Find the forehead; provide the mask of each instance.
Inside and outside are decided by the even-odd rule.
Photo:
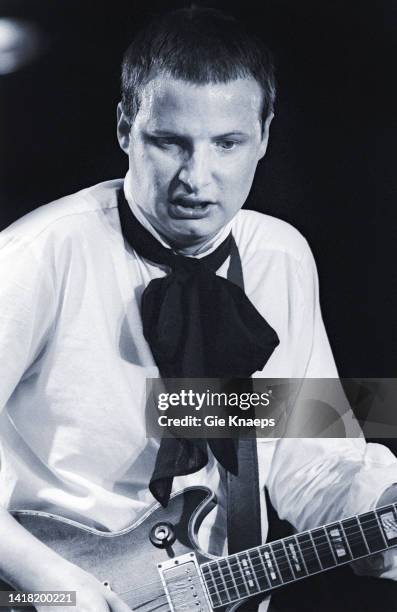
[[[143,88],[140,108],[135,121],[139,127],[149,130],[167,130],[180,133],[186,132],[193,136],[198,135],[238,131],[244,131],[250,133],[257,130],[261,116],[263,94],[260,85],[253,77],[241,78],[225,83],[219,83],[197,84],[165,76],[160,74],[147,83]]]

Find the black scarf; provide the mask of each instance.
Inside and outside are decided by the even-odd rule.
[[[232,233],[210,254],[199,259],[180,255],[163,246],[136,219],[124,197],[123,189],[119,189],[118,203],[121,226],[124,238],[139,255],[156,264],[169,266],[171,270],[166,277],[152,280],[143,293],[141,308],[144,335],[151,349],[155,361],[163,378],[249,378],[254,371],[262,370],[279,341],[276,333],[262,317],[244,293],[243,286],[240,257]],[[168,502],[174,476],[190,474],[203,468],[208,462],[207,444],[223,467],[236,474],[238,467],[234,439],[191,439],[162,437],[149,487],[153,495],[165,506]],[[227,280],[214,273],[230,255],[231,261]]]

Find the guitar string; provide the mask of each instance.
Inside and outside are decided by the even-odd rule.
[[[209,566],[223,560],[230,559],[230,557],[245,554],[256,551],[261,548],[273,546],[278,543],[284,542],[286,545],[286,540],[292,540],[292,542],[299,551],[313,550],[334,550],[328,541],[327,535],[323,532],[321,536],[324,540],[324,544],[313,544],[309,534],[313,536],[312,532],[323,528],[319,527],[309,531],[301,532],[292,535],[285,538],[266,543],[248,550],[223,557],[203,563],[202,566]],[[338,541],[347,549],[350,547],[344,545],[345,540],[349,544],[353,545],[359,543],[363,544],[367,551],[361,529],[352,526],[350,527],[344,527],[344,533],[342,533],[342,537],[338,537]],[[382,533],[376,521],[375,527],[366,527],[364,532],[368,535],[372,532]],[[309,535],[310,540],[307,546],[296,539],[303,535]],[[367,552],[367,555],[374,554],[388,549],[384,547],[381,551]],[[388,548],[393,548],[394,544],[389,544]],[[317,555],[312,555],[313,559]],[[314,538],[318,538],[317,534]],[[383,539],[387,542],[386,538]],[[275,554],[275,551],[271,551]],[[397,529],[396,532],[397,539]]]
[[[334,563],[330,566],[325,568],[320,564],[316,555],[312,555],[311,559],[315,558],[319,569],[311,571],[306,571],[305,567],[298,559],[299,563],[303,570],[300,576],[295,576],[288,561],[281,563],[279,560],[276,565],[272,559],[272,569],[266,566],[266,570],[261,562],[250,561],[254,570],[259,567],[263,575],[259,580],[256,574],[256,581],[253,576],[245,578],[241,570],[238,571],[239,576],[236,576],[236,572],[228,569],[224,574],[219,567],[215,569],[224,576],[220,580],[211,576],[211,583],[204,578],[211,596],[213,595],[217,596],[221,603],[230,603],[261,592],[265,592],[275,587],[290,584],[304,578],[330,570],[344,564],[354,562],[354,559],[343,560],[339,563]],[[281,570],[287,568],[289,573],[293,578],[289,580],[282,579]],[[277,576],[276,582],[272,582],[269,578],[269,574],[272,570]],[[266,579],[266,586],[262,588],[258,582],[264,578]],[[366,552],[365,557],[385,551],[383,550],[372,553]],[[229,590],[235,591],[239,597],[231,596]],[[229,601],[223,602],[221,598],[224,593]],[[254,587],[248,586],[248,580],[252,580]],[[244,594],[240,594],[239,587],[244,587]],[[263,564],[267,565],[265,559]],[[259,584],[259,591],[256,585]],[[292,560],[291,565],[294,565]],[[210,592],[213,588],[213,593]]]
[[[268,571],[281,570],[287,569],[291,574],[291,565],[295,566],[295,571],[298,571],[296,567],[297,562],[302,568],[301,574],[298,578],[311,575],[321,571],[334,568],[346,563],[350,563],[363,557],[367,557],[379,553],[385,552],[390,547],[375,551],[369,552],[365,547],[365,552],[362,556],[352,557],[347,547],[342,545],[347,552],[346,559],[339,557],[329,544],[317,546],[316,550],[327,551],[332,559],[332,564],[325,568],[315,553],[313,555],[314,545],[302,546],[297,550],[302,554],[296,556],[296,561],[282,548],[282,553],[272,550],[268,544],[262,546],[264,552],[271,552],[274,558],[270,558],[272,564],[272,568],[268,567],[266,559],[262,560],[248,558],[254,570],[258,568],[267,576]],[[203,564],[212,568],[226,576],[226,580],[228,580],[227,575],[233,576],[238,581],[238,585],[245,584],[245,579],[242,575],[242,570],[239,565],[235,570],[228,570],[224,571],[218,566],[216,560],[209,563]],[[311,571],[306,571],[304,562],[309,563],[314,560],[318,569]],[[216,584],[222,584],[222,579],[210,578]],[[263,567],[263,562],[266,566],[266,573]],[[335,557],[341,561],[335,562]],[[295,549],[297,547],[295,542]],[[232,583],[233,579],[229,581]],[[245,553],[239,553],[240,555]]]
[[[164,607],[165,606],[167,606],[167,609],[162,612],[172,612],[172,611],[168,606],[168,598],[167,601],[158,605],[157,604],[154,608],[152,607],[143,612],[154,612],[154,611]],[[148,601],[138,605],[134,604],[134,608],[133,609],[134,611],[138,611],[138,609],[148,605],[152,603],[152,599]],[[162,595],[161,597],[166,597],[166,595]]]
[[[123,595],[150,587],[156,584],[163,589],[164,589],[163,582],[162,584],[161,580],[155,580],[157,581],[153,581],[145,583],[145,585],[141,585],[140,587],[133,587],[127,590],[123,591],[117,591],[118,596],[119,595]],[[199,573],[196,574],[197,578],[197,580],[201,585],[201,577]],[[160,595],[157,597],[161,597],[166,595]],[[194,578],[192,581],[193,582]]]
[[[245,580],[241,572],[240,573],[241,578],[236,580],[235,571],[229,571],[226,573],[230,574],[231,579],[224,575],[224,581],[218,581],[212,577],[212,581],[214,584],[215,592],[215,596],[219,599],[221,603],[227,603],[237,599],[229,594],[229,589],[227,585],[229,583],[236,592],[238,596],[237,600],[246,598],[251,595],[254,595],[262,591],[270,590],[271,587],[278,586],[285,584],[291,583],[301,578],[308,577],[315,573],[320,573],[324,569],[318,560],[317,555],[311,555],[310,560],[315,559],[320,568],[320,572],[317,570],[313,572],[307,572],[306,574],[306,569],[304,575],[297,577],[296,579],[293,573],[294,579],[287,581],[282,580],[278,576],[277,580],[278,584],[271,584],[271,582],[268,578],[268,572],[269,568],[265,572],[262,562],[256,562],[250,559],[253,569],[256,567],[260,567],[269,585],[267,588],[263,589],[255,587],[255,591],[252,592],[247,585],[247,580]],[[279,572],[281,577],[280,569],[284,567],[288,567],[290,574],[291,572],[290,563],[282,563],[278,562],[275,564],[272,560],[273,571],[275,565]],[[136,587],[123,592],[118,593],[121,595],[144,588],[143,586],[141,587]],[[241,595],[236,587],[241,587],[243,585],[247,592]],[[312,550],[314,547],[311,545],[306,547],[300,546],[299,550],[301,551],[305,549],[304,548]],[[258,548],[268,549],[270,548],[270,544],[265,544]],[[358,528],[357,533],[361,535],[358,541],[363,542],[363,538],[360,530]],[[217,561],[212,561],[204,565],[208,566],[212,564],[216,565]],[[226,602],[222,602],[222,597],[225,595],[228,601]],[[165,594],[161,594],[155,599],[159,599],[166,596]],[[325,546],[329,552],[331,546],[327,543]],[[201,583],[199,574],[197,574],[197,582]],[[370,528],[366,530],[367,534],[370,530],[375,531],[375,528]],[[156,583],[162,586],[162,583],[157,579]],[[146,602],[137,607],[143,607],[143,605],[147,605],[148,602]],[[276,553],[272,550],[274,556],[277,562]],[[145,587],[149,586],[149,584],[154,584],[154,582],[150,583],[146,583]],[[341,564],[333,564],[333,567],[337,567]],[[211,584],[206,583],[209,589],[211,588]],[[248,554],[243,552],[244,553],[238,553],[233,556],[238,556],[238,554]],[[215,568],[220,572],[223,571],[218,567]],[[376,530],[379,534],[379,526],[377,526]],[[309,560],[308,555],[305,559]],[[163,603],[160,607],[167,604]],[[326,568],[331,570],[332,567]],[[233,582],[232,575],[235,579]],[[221,584],[221,588],[217,587]],[[354,528],[346,528],[349,529],[356,529]],[[368,556],[369,552],[365,555]],[[225,584],[226,588],[222,585]],[[257,582],[259,586],[259,581],[257,581]],[[317,546],[318,551],[319,546]],[[135,609],[137,606],[135,604]],[[171,612],[167,610],[166,612]],[[255,584],[255,581],[252,582]],[[265,550],[262,552],[266,552]],[[206,582],[205,577],[204,580]]]
[[[153,608],[147,609],[142,612],[152,612],[157,611],[164,606],[167,606],[167,608],[162,612],[174,612],[168,607],[168,599],[167,602],[164,603],[156,606]],[[137,609],[136,606],[132,609],[134,610],[138,610],[138,607]],[[146,604],[141,604],[144,605],[148,605]],[[143,606],[138,606],[141,607]]]
[[[164,607],[165,606],[167,606],[167,609],[162,612],[172,612],[172,611],[168,606],[168,599],[167,601],[161,604],[157,605],[153,608],[153,607],[144,611],[145,612],[154,612],[154,611]],[[138,609],[151,603],[152,602],[145,602],[137,606],[134,603],[134,607],[133,609],[134,611],[138,611]]]
[[[311,543],[306,546],[302,544],[297,545],[296,538],[298,536],[305,535],[311,533],[310,531],[306,531],[284,538],[284,542],[292,538],[292,542],[301,554],[304,561],[312,561],[314,558],[319,565],[317,555],[312,553],[313,550],[322,550],[333,551],[334,555],[330,554],[334,559],[335,552],[332,546],[328,543],[327,539],[323,544],[318,544],[315,546]],[[344,541],[347,541],[348,544],[360,543],[365,545],[365,541],[359,527],[352,527],[344,527],[345,534],[348,532],[349,536],[342,534],[343,538],[338,538],[338,540],[347,551],[349,546],[345,546]],[[277,562],[275,567],[280,569],[289,568],[290,570],[290,565],[287,558],[287,562],[278,560],[277,555],[277,551],[272,550],[271,546],[282,541],[280,540],[276,540],[273,542],[269,542],[258,547],[248,550],[251,551],[255,551],[259,553],[259,549],[264,549],[263,552],[267,549],[271,550]],[[200,567],[214,565],[217,571],[223,571],[216,565],[220,561],[225,560],[235,556],[246,554],[251,562],[253,568],[260,567],[264,572],[262,562],[253,560],[249,557],[247,552],[242,551],[241,553],[235,553],[237,554],[209,561],[201,565]],[[138,587],[134,587],[125,591],[118,593],[121,595],[147,588],[155,584],[163,586],[160,579],[152,581]],[[365,527],[365,533],[368,534],[372,531],[373,532],[379,534],[380,528],[377,521],[374,518],[375,527]],[[346,562],[354,562],[354,558],[340,563],[335,563],[327,569],[331,569],[333,567],[337,567]],[[227,570],[227,574],[233,575],[235,578],[236,572]],[[238,586],[245,585],[244,578],[238,583]],[[365,556],[376,554],[376,552],[372,552],[370,553],[366,550]],[[321,527],[315,527],[312,531],[325,529]],[[281,558],[285,559],[287,553],[285,551]],[[307,573],[305,572],[305,576],[310,576],[311,574],[317,572]],[[378,552],[379,553],[389,549],[389,547]],[[311,552],[305,555],[304,551],[309,551]],[[211,580],[217,585],[215,578]],[[326,538],[325,532],[322,537]],[[239,569],[238,572],[241,576],[241,572]],[[336,529],[339,525],[334,525]],[[294,563],[292,559],[290,563]],[[275,565],[273,561],[271,565]],[[233,579],[229,582],[233,583]],[[391,549],[394,546],[390,546]],[[301,562],[300,565],[304,565]]]
[[[330,551],[330,548],[334,552],[333,556],[331,552],[332,559],[336,553],[327,540],[324,544],[320,544],[315,547],[312,543],[307,546],[303,545],[297,545],[295,538],[298,535],[307,534],[311,533],[309,531],[305,532],[302,532],[299,534],[289,536],[288,541],[291,537],[293,543],[298,550],[298,552],[310,551],[310,553],[305,555],[301,554],[302,558],[310,562],[311,560],[315,559],[317,564],[319,563],[318,560],[317,555],[311,553],[314,549],[318,551],[321,550],[325,550]],[[350,526],[352,527],[344,527],[345,533],[349,531],[349,539],[345,535],[344,540],[351,544],[356,543],[363,544],[364,540],[361,531],[358,527]],[[277,561],[276,565],[272,560],[272,565],[280,569],[290,568],[290,564],[287,558],[287,561],[278,561],[275,551],[271,550],[271,545],[282,541],[277,539],[276,541],[269,543],[264,544],[256,548],[250,549],[250,551],[257,551],[259,555],[258,548],[263,549],[263,553],[267,551],[265,549],[270,549]],[[139,590],[146,588],[157,583],[157,584],[162,586],[161,580],[157,580],[145,584],[138,587],[134,587],[125,591],[121,592],[120,595]],[[224,559],[230,559],[231,555],[228,557],[221,557],[217,560],[212,561],[204,563],[199,567],[215,565],[220,561]],[[253,568],[260,568],[264,571],[262,562],[250,559]],[[365,531],[367,534],[372,531],[379,533],[380,529],[378,524],[374,527],[366,528]],[[342,564],[346,562],[346,563],[353,562],[354,558],[350,560],[347,560],[342,563],[335,563],[327,569],[331,569],[333,567],[337,567]],[[236,581],[237,586],[246,585],[244,578],[237,578],[238,582]],[[226,572],[236,579],[236,571],[241,576],[241,570],[231,571]],[[317,572],[307,572],[304,569],[304,576],[300,576],[298,579],[305,576],[309,576],[313,573],[319,573]],[[244,554],[249,554],[242,551],[241,553],[237,553],[231,556],[237,556]],[[368,553],[367,550],[365,556],[369,556],[377,553]],[[226,579],[233,585],[233,577],[230,581],[226,576]],[[222,571],[218,566],[214,568],[218,571]],[[339,541],[344,545],[344,542],[341,538]],[[285,558],[286,554],[284,550],[283,558]],[[219,584],[213,579],[211,580],[216,584]],[[325,532],[321,535],[326,538]],[[320,527],[313,529],[324,529]],[[349,547],[344,546],[345,550]],[[301,567],[305,564],[300,563]],[[354,538],[357,534],[358,538]],[[291,560],[292,565],[294,560]],[[335,524],[335,529],[337,526]],[[300,561],[298,557],[298,561]],[[271,568],[267,568],[268,570]]]
[[[315,548],[313,544],[309,544],[308,546],[302,545],[298,547],[294,536],[290,536],[292,539],[295,546],[301,553],[305,551],[310,551],[310,553],[305,556],[302,554],[303,559],[309,561],[309,562],[315,559],[318,565],[318,559],[316,554],[311,554],[314,548],[318,551],[321,549],[329,551],[333,549],[327,541],[323,545],[319,544]],[[360,528],[351,526],[352,527],[344,527],[345,532],[350,531],[349,535],[350,539],[346,537],[347,542],[351,544],[360,542],[358,543],[363,544],[364,541]],[[156,584],[162,585],[160,579],[152,582],[148,583],[139,587],[135,587],[126,591],[121,594],[146,588],[150,585]],[[280,569],[291,568],[288,560],[283,562],[278,560],[275,551],[272,550],[272,552],[275,557],[277,561],[277,567]],[[258,567],[263,570],[263,566],[261,561],[257,561],[250,559],[254,569]],[[204,563],[201,567],[205,566],[209,566],[212,564],[216,564],[225,557],[221,557],[217,560]],[[372,528],[366,528],[367,535],[371,530],[372,531],[379,533],[379,526],[377,525]],[[271,543],[267,543],[257,548],[270,549],[270,545],[281,541],[279,540]],[[328,568],[337,567],[343,563],[332,563],[334,564]],[[238,579],[241,580],[238,584],[238,586],[245,585],[244,579]],[[229,569],[227,573],[236,577],[236,572],[229,572]],[[313,572],[306,573],[304,569],[304,576],[310,576]],[[367,550],[365,556],[369,556],[377,553],[368,553]],[[248,554],[243,552],[241,553],[237,553],[237,555]],[[221,571],[219,567],[215,567],[216,570]],[[344,545],[343,539],[339,541]],[[251,550],[257,551],[259,549],[255,548]],[[284,551],[283,558],[285,558],[286,554]],[[326,537],[324,532],[321,536]],[[356,535],[360,536],[357,538],[353,537]],[[213,579],[211,580],[217,584],[215,580]],[[345,550],[349,547],[344,546]],[[342,561],[347,563],[351,560],[346,561]],[[334,557],[331,552],[332,559]],[[241,571],[237,572],[241,575]],[[316,529],[322,529],[321,528],[314,528]],[[308,532],[301,532],[304,533],[310,533]],[[232,583],[233,579],[229,582]],[[263,552],[267,552],[264,549]],[[351,561],[355,561],[352,558]],[[301,562],[300,565],[304,565]],[[293,560],[290,561],[293,563]],[[334,553],[335,556],[335,550]]]
[[[311,571],[306,571],[302,563],[300,563],[302,570],[301,575],[297,576],[291,572],[291,567],[288,562],[284,563],[278,562],[277,566],[272,562],[273,567],[265,570],[262,563],[253,564],[254,570],[259,567],[263,575],[262,578],[256,576],[256,580],[251,576],[244,579],[240,570],[238,577],[235,572],[226,571],[230,578],[224,575],[223,580],[216,579],[211,576],[211,583],[207,582],[208,589],[215,589],[215,594],[225,592],[228,598],[237,599],[229,595],[229,589],[236,591],[239,596],[238,599],[264,591],[269,590],[276,586],[280,586],[286,584],[290,584],[299,580],[340,566],[355,561],[351,559],[344,560],[336,564],[334,563],[326,568],[319,564],[317,557],[315,556],[318,569]],[[288,568],[288,573],[294,577],[288,580],[280,578],[277,574],[281,574],[281,570]],[[265,577],[267,585],[258,589],[255,583],[260,581]],[[273,571],[277,577],[276,581],[272,582],[268,577],[269,571]],[[251,591],[248,584],[248,580],[252,580],[255,585],[254,591]],[[244,595],[240,595],[238,588],[243,586],[245,590]],[[377,553],[366,553],[366,557]],[[223,587],[226,583],[226,589]]]
[[[146,589],[153,586],[157,584],[159,587],[163,589],[163,584],[159,578],[158,580],[147,582],[143,585],[135,587],[133,587],[124,591],[117,591],[117,594],[122,595],[129,593],[135,592],[141,590]]]
[[[168,605],[168,601],[166,593],[162,593],[151,599],[149,599],[139,604],[135,602],[132,603],[134,604],[130,604],[134,606],[133,610],[138,610],[138,609],[156,602],[158,600],[162,598],[166,598],[167,600],[167,601],[163,603],[158,605],[154,608],[151,608],[151,610],[155,610],[166,605]],[[121,596],[133,591],[137,589],[130,589],[126,591],[113,591],[119,596]],[[163,586],[161,582],[161,586],[163,589]],[[148,583],[149,584],[147,585],[152,584],[154,583]]]
[[[138,611],[138,609],[153,603],[162,598],[166,598],[167,600],[163,603],[158,605],[154,608],[150,608],[150,611],[146,612],[151,612],[160,608],[166,605],[168,605],[168,601],[167,595],[164,593],[160,594],[151,600],[148,600],[142,603],[138,604],[133,602],[132,605],[135,607],[133,609]],[[129,590],[116,593],[120,596],[136,589],[131,589]],[[199,583],[201,588],[203,586],[199,579],[195,581]],[[170,608],[166,608],[168,609],[163,612],[172,612]],[[182,592],[183,592],[183,589],[178,589]],[[164,586],[161,584],[162,588]]]
[[[314,574],[334,568],[346,563],[354,562],[354,558],[351,557],[350,552],[348,552],[350,559],[341,559],[340,563],[334,561],[335,556],[339,558],[336,554],[332,555],[333,562],[332,565],[326,568],[323,567],[316,554],[312,555],[313,545],[307,546],[300,546],[299,549],[301,551],[310,549],[310,554],[305,556],[301,555],[304,561],[310,562],[314,559],[319,569],[311,571],[306,571],[306,567],[303,562],[302,564],[297,556],[297,559],[303,570],[300,576],[296,577],[292,572],[293,578],[292,580],[284,580],[281,578],[277,577],[277,583],[272,583],[268,578],[268,573],[275,570],[281,575],[280,571],[287,568],[290,575],[291,573],[291,566],[295,563],[290,558],[291,564],[288,562],[287,555],[284,550],[283,561],[278,558],[275,551],[271,550],[277,562],[275,564],[272,558],[272,568],[267,567],[265,571],[262,561],[257,561],[250,559],[253,569],[260,568],[266,579],[269,584],[264,590],[268,590],[274,586],[278,586],[281,584],[288,584],[305,577],[308,577]],[[224,576],[220,580],[211,576],[211,580],[214,585],[215,590],[228,592],[222,585],[228,583],[235,591],[236,589],[234,585],[235,582],[237,587],[244,586],[247,590],[249,594],[250,592],[247,586],[247,580],[253,578],[245,578],[242,573],[242,570],[238,569],[238,574],[236,577],[236,571],[228,569],[226,572],[230,577],[224,575],[222,570],[217,565],[215,569]],[[393,546],[388,547],[388,548],[373,552],[370,553],[366,550],[364,557],[383,552]],[[316,549],[325,548],[329,551],[331,547],[328,543],[323,546],[317,546]],[[207,566],[216,565],[216,560],[202,564]],[[355,542],[364,542],[360,531],[357,531],[357,534],[360,533],[360,540],[356,539]],[[366,529],[367,534],[370,530],[375,531],[375,529],[379,532],[379,527]],[[270,543],[261,546],[260,548],[270,548]],[[242,552],[235,555],[236,556],[247,553]],[[345,550],[348,550],[348,547],[344,546]],[[211,583],[207,585],[211,588]],[[354,540],[350,539],[350,543]],[[255,580],[253,580],[254,584],[255,584]],[[221,588],[217,588],[219,585]]]

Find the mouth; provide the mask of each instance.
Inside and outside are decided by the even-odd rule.
[[[203,218],[209,214],[215,203],[211,201],[185,198],[175,198],[169,202],[169,207],[170,213],[173,218],[185,218],[192,219]]]

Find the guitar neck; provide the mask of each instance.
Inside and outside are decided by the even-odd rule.
[[[352,517],[303,532],[229,556],[205,563],[201,567],[202,576],[206,584],[213,608],[217,608],[272,589],[371,555],[388,549],[397,545],[397,504],[392,504]]]

